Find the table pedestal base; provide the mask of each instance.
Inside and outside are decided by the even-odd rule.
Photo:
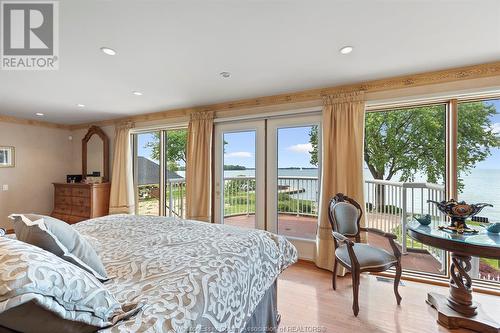
[[[432,292],[428,294],[427,303],[433,307],[438,311],[438,323],[439,323],[449,329],[464,328],[484,333],[500,333],[500,324],[483,312],[479,304],[477,306],[475,315],[469,316],[464,315],[454,310],[450,307],[448,297],[437,293]]]

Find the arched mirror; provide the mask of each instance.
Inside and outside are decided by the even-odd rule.
[[[104,182],[109,181],[109,140],[106,134],[102,130],[102,129],[96,126],[91,126],[82,141],[82,176],[84,179],[90,176],[102,177]]]

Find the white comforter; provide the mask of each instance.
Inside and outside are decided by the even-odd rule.
[[[228,226],[171,218],[143,216],[115,215],[91,220],[74,225],[76,229],[90,240],[100,255],[111,280],[105,284],[121,302],[143,302],[147,304],[138,315],[101,332],[234,332],[242,329],[265,293],[283,270],[297,260],[297,252],[294,246],[283,237],[259,230],[249,230]]]

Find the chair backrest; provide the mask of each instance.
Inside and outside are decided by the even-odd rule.
[[[333,231],[335,231],[347,237],[355,237],[358,242],[360,237],[360,222],[362,215],[362,210],[359,204],[355,200],[348,197],[341,193],[337,193],[330,201],[329,206],[329,220]]]

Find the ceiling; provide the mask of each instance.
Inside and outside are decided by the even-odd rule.
[[[302,90],[500,60],[500,0],[423,1],[398,0],[320,1],[252,0],[188,1],[65,0],[59,2],[60,69],[56,71],[0,71],[0,114],[71,124],[107,119],[139,114]],[[107,56],[99,50],[103,45],[118,51],[117,56]],[[354,51],[348,55],[339,54],[339,49],[346,45],[354,45]],[[225,79],[218,74],[223,71],[231,72],[231,78]],[[134,96],[131,91],[142,91],[144,96]],[[36,112],[45,113],[43,118],[34,116]],[[78,103],[86,104],[86,108],[77,108]]]

